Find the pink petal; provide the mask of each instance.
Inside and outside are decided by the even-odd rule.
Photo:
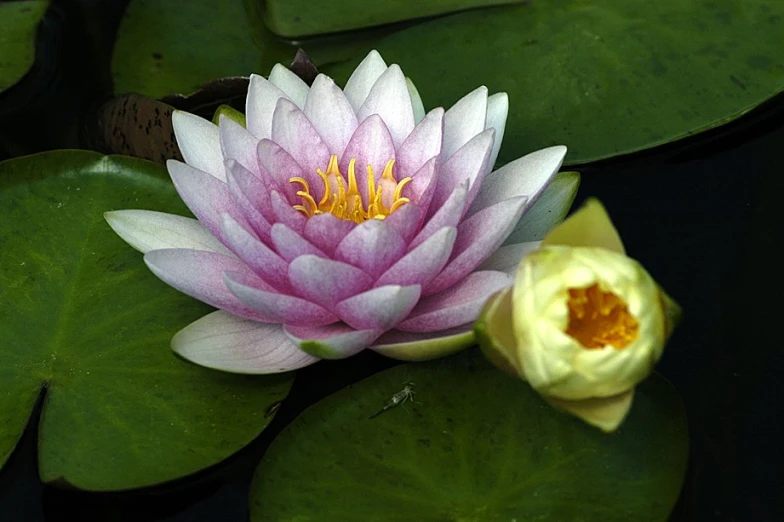
[[[488,163],[491,167],[495,165],[500,149],[503,140],[509,107],[508,96],[505,92],[494,94],[488,97],[487,104],[487,112],[485,128],[491,128],[495,130],[495,135],[493,148]]]
[[[222,279],[225,271],[230,270],[244,273],[249,278],[256,278],[240,259],[211,252],[182,249],[164,249],[148,252],[144,257],[145,263],[156,276],[169,285],[186,294],[212,306],[223,309],[234,315],[264,322],[274,322],[271,317],[259,313],[243,305],[225,286]]]
[[[178,193],[188,207],[204,226],[217,237],[223,240],[221,229],[221,213],[228,213],[243,224],[248,225],[242,213],[231,197],[227,184],[212,176],[176,160],[168,160],[167,165],[168,171]]]
[[[433,198],[439,182],[439,170],[440,158],[436,156],[427,161],[412,177],[412,180],[404,192],[407,197],[424,211],[426,211],[431,207]]]
[[[341,156],[348,142],[358,125],[357,117],[349,102],[341,89],[336,85],[332,79],[320,73],[315,80],[311,87],[304,109],[304,113],[325,142],[331,154]]]
[[[378,114],[383,120],[389,130],[396,148],[400,146],[414,128],[414,121],[413,108],[405,77],[398,65],[393,64],[381,75],[371,89],[366,99],[357,113],[358,121],[362,122],[371,115]]]
[[[392,227],[379,220],[371,219],[358,225],[342,239],[334,254],[335,259],[355,266],[374,278],[386,270],[406,252],[406,242]]]
[[[457,233],[456,229],[452,227],[445,227],[432,235],[420,245],[412,250],[393,265],[377,279],[375,286],[391,285],[421,285],[425,287],[442,269],[446,264],[451,254]]]
[[[225,180],[225,174],[218,127],[211,122],[195,115],[181,111],[174,111],[172,115],[172,122],[176,140],[185,162],[195,168],[211,175],[220,180]]]
[[[278,63],[273,66],[269,76],[269,82],[276,86],[290,98],[299,108],[303,108],[304,106],[310,89],[306,83],[288,68]]]
[[[307,221],[304,227],[303,236],[329,256],[332,256],[339,243],[356,225],[354,222],[341,219],[331,214],[324,214],[313,215]]]
[[[419,285],[404,286],[394,285],[388,285],[375,288],[354,296],[339,303],[336,308],[337,313],[344,322],[357,329],[379,329],[384,331],[392,328],[408,316],[420,298],[421,289]]]
[[[444,109],[439,107],[429,112],[426,116],[414,129],[397,151],[397,164],[400,178],[414,175],[429,159],[440,155],[443,135],[443,123]]]
[[[216,311],[205,316],[188,325],[174,336],[171,343],[173,351],[182,357],[198,365],[227,372],[247,374],[271,374],[295,370],[316,363],[319,359],[300,350],[284,333],[281,325],[246,320],[221,311]]]
[[[489,159],[493,144],[494,129],[488,129],[477,135],[450,157],[440,168],[438,182],[430,208],[431,214],[441,207],[454,189],[464,181],[469,179],[469,192],[466,205],[469,205],[480,189],[482,181],[490,168]]]
[[[282,258],[289,262],[302,255],[314,255],[325,258],[328,256],[292,229],[281,223],[277,223],[272,226],[271,235],[271,239],[276,251],[279,253]]]
[[[293,293],[287,275],[288,263],[269,247],[255,238],[242,226],[228,216],[224,216],[223,223],[223,232],[228,244],[256,275],[280,292],[287,293]]]
[[[442,150],[442,158],[445,162],[457,151],[486,128],[487,105],[488,91],[486,87],[482,86],[463,97],[444,114],[444,136]]]
[[[258,143],[257,152],[259,161],[268,174],[273,188],[277,188],[285,197],[290,205],[301,204],[301,199],[296,193],[302,189],[301,185],[292,183],[288,180],[294,177],[300,177],[306,180],[312,189],[322,184],[315,171],[311,175],[304,172],[297,161],[285,150],[278,144],[270,140],[264,139]]]
[[[337,303],[371,287],[373,280],[361,270],[348,264],[311,255],[306,255],[293,260],[289,266],[288,275],[292,285],[299,295],[330,310],[334,309]]]
[[[360,108],[365,101],[373,86],[382,74],[387,70],[387,66],[383,59],[376,50],[372,50],[358,66],[348,80],[344,89],[345,94],[355,112],[358,112]]]
[[[411,333],[392,330],[383,335],[369,348],[385,356],[402,361],[424,361],[446,356],[458,352],[475,344],[475,339],[473,331],[473,323],[464,326],[433,333]]]
[[[310,174],[315,174],[318,169],[326,169],[330,158],[330,151],[319,134],[302,111],[288,99],[280,99],[275,110],[272,128],[272,140],[278,144],[284,149],[297,161],[304,172]]]
[[[269,139],[271,136],[274,112],[279,99],[287,99],[286,94],[266,79],[258,75],[252,74],[250,80],[246,102],[246,117],[247,129],[258,139]]]
[[[399,330],[413,332],[433,332],[440,331],[470,323],[475,321],[488,297],[494,293],[512,284],[514,278],[506,273],[491,271],[472,272],[462,280],[443,292],[423,298],[406,319],[395,327]]]
[[[339,161],[340,169],[346,179],[348,178],[348,167],[351,159],[356,159],[355,170],[358,189],[364,204],[368,205],[367,196],[368,192],[367,173],[367,167],[371,165],[374,175],[374,180],[378,182],[388,161],[395,158],[395,148],[389,131],[379,115],[372,115],[359,125],[347,145],[344,152]]]
[[[419,245],[443,227],[457,227],[460,222],[465,206],[465,202],[468,195],[468,180],[465,180],[462,184],[455,189],[445,202],[426,223],[410,244],[409,248],[413,248]]]
[[[527,200],[524,196],[503,201],[493,206],[480,211],[461,223],[458,228],[457,239],[449,263],[430,285],[424,287],[423,295],[430,295],[443,291],[459,281],[471,272],[494,252],[501,245],[512,230],[526,208]]]
[[[295,325],[323,326],[338,321],[337,317],[320,306],[309,301],[298,297],[282,294],[253,285],[249,285],[246,279],[234,272],[228,272],[224,278],[225,285],[242,303],[277,322]]]
[[[270,193],[271,208],[274,213],[276,222],[281,222],[297,232],[301,232],[304,228],[307,218],[304,214],[292,207],[278,191],[272,190]]]
[[[256,152],[258,141],[247,129],[230,118],[221,114],[219,131],[220,133],[220,141],[223,157],[228,160],[235,160],[247,170],[252,173],[257,177],[261,177],[261,173]]]
[[[419,225],[424,218],[424,213],[420,207],[414,203],[409,203],[402,206],[387,217],[384,221],[385,224],[396,231],[406,243],[409,243],[419,229]]]
[[[529,205],[533,205],[558,171],[566,154],[567,149],[563,146],[556,146],[533,152],[508,164],[487,176],[476,198],[471,207],[470,214],[509,198],[521,196],[527,196],[529,200]]]
[[[284,330],[291,341],[298,345],[300,349],[316,357],[324,359],[341,359],[354,355],[369,346],[382,332],[378,330],[356,330],[342,323],[319,327],[285,325]]]
[[[269,193],[262,182],[238,163],[233,160],[227,160],[227,184],[231,198],[258,237],[264,241],[269,243],[271,230],[270,219],[275,216],[271,213]]]

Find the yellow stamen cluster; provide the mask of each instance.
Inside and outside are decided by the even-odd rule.
[[[611,345],[617,349],[623,349],[637,337],[639,329],[639,322],[630,314],[626,303],[614,293],[601,290],[598,285],[594,285],[584,288],[570,288],[568,304],[569,314],[569,321],[566,333],[578,341],[586,348],[591,349],[602,348],[607,345]]]
[[[356,159],[351,159],[348,168],[348,189],[338,166],[338,157],[332,154],[326,173],[318,168],[317,173],[323,181],[323,196],[317,204],[306,179],[299,177],[291,177],[288,182],[298,184],[303,188],[296,193],[302,200],[303,205],[293,205],[295,209],[303,213],[308,217],[323,213],[329,213],[343,219],[361,223],[368,219],[382,220],[406,203],[411,201],[402,195],[402,190],[413,178],[407,177],[397,182],[392,173],[395,160],[391,159],[387,162],[381,177],[376,185],[372,166],[367,165],[367,209],[365,206],[357,185],[355,170]]]

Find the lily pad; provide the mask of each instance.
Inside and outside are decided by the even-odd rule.
[[[295,49],[267,38],[262,25],[249,9],[253,3],[242,0],[171,0],[164,2],[149,0],[132,0],[128,5],[118,31],[112,65],[116,93],[134,92],[157,98],[173,94],[189,94],[208,82],[221,78],[235,76],[248,76],[253,72],[266,74],[274,63],[293,59]]]
[[[308,0],[266,0],[264,14],[266,24],[272,32],[284,37],[299,37],[330,33],[374,26],[418,18],[440,15],[446,13],[473,8],[518,2],[522,0],[427,0],[417,2],[415,7],[408,2],[369,2],[362,0],[344,0],[325,2],[315,2]]]
[[[721,125],[738,117],[784,90],[784,2],[773,0],[684,2],[680,0],[608,0],[601,2],[579,2],[571,0],[554,0],[468,11],[422,23],[396,33],[379,42],[376,46],[388,63],[398,63],[417,86],[426,107],[448,106],[481,83],[493,91],[509,92],[510,108],[504,142],[499,159],[503,164],[529,151],[556,144],[568,144],[567,164],[582,163],[649,148]],[[368,49],[362,49],[351,62],[327,71],[344,81]]]
[[[20,80],[33,64],[35,56],[35,40],[38,24],[43,17],[49,4],[48,0],[30,0],[32,1],[0,2],[0,91],[3,91]]]
[[[375,375],[333,395],[308,409],[274,440],[256,472],[251,495],[252,522],[328,520],[354,521],[447,520],[495,521],[502,520],[665,521],[679,495],[687,464],[687,424],[682,403],[670,384],[655,374],[639,386],[629,417],[617,432],[608,435],[548,406],[525,382],[506,376],[472,351],[432,362],[402,365]],[[416,393],[414,400],[402,403],[370,419],[408,381]]]
[[[264,412],[285,397],[293,379],[286,375],[259,377],[238,376],[203,369],[175,357],[168,343],[179,328],[209,312],[209,308],[166,286],[151,274],[139,255],[111,231],[102,212],[122,208],[154,208],[186,213],[162,167],[137,159],[106,156],[84,151],[58,151],[0,162],[0,208],[4,209],[0,230],[0,390],[0,464],[4,464],[21,436],[38,396],[45,392],[38,439],[39,472],[42,480],[88,490],[117,490],[147,486],[179,478],[218,463],[254,439],[272,418]]]

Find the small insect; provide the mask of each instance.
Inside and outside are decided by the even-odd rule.
[[[371,419],[392,408],[409,400],[413,402],[413,396],[417,393],[413,390],[414,382],[405,382],[402,390],[392,395],[382,409],[369,417]]]
[[[275,414],[280,408],[282,404],[282,400],[274,403],[269,407],[265,410],[264,418],[267,418]]]

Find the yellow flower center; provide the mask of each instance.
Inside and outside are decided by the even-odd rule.
[[[595,284],[585,288],[569,288],[569,298],[568,302],[569,316],[569,323],[565,332],[582,344],[585,348],[590,349],[602,348],[608,344],[620,350],[636,339],[639,329],[639,323],[629,312],[627,304],[614,293],[602,290]]]
[[[406,203],[410,202],[409,198],[402,197],[402,190],[413,178],[407,177],[397,182],[392,173],[395,160],[391,159],[387,162],[381,177],[376,185],[372,166],[367,165],[367,209],[365,206],[357,185],[355,170],[355,158],[351,159],[348,168],[348,187],[339,169],[337,155],[331,155],[326,173],[318,168],[317,173],[322,180],[324,186],[322,199],[317,203],[311,192],[308,182],[300,177],[291,177],[288,182],[301,185],[302,189],[296,193],[302,200],[303,205],[294,205],[293,208],[303,213],[308,217],[326,212],[342,219],[361,223],[368,219],[382,220]]]

